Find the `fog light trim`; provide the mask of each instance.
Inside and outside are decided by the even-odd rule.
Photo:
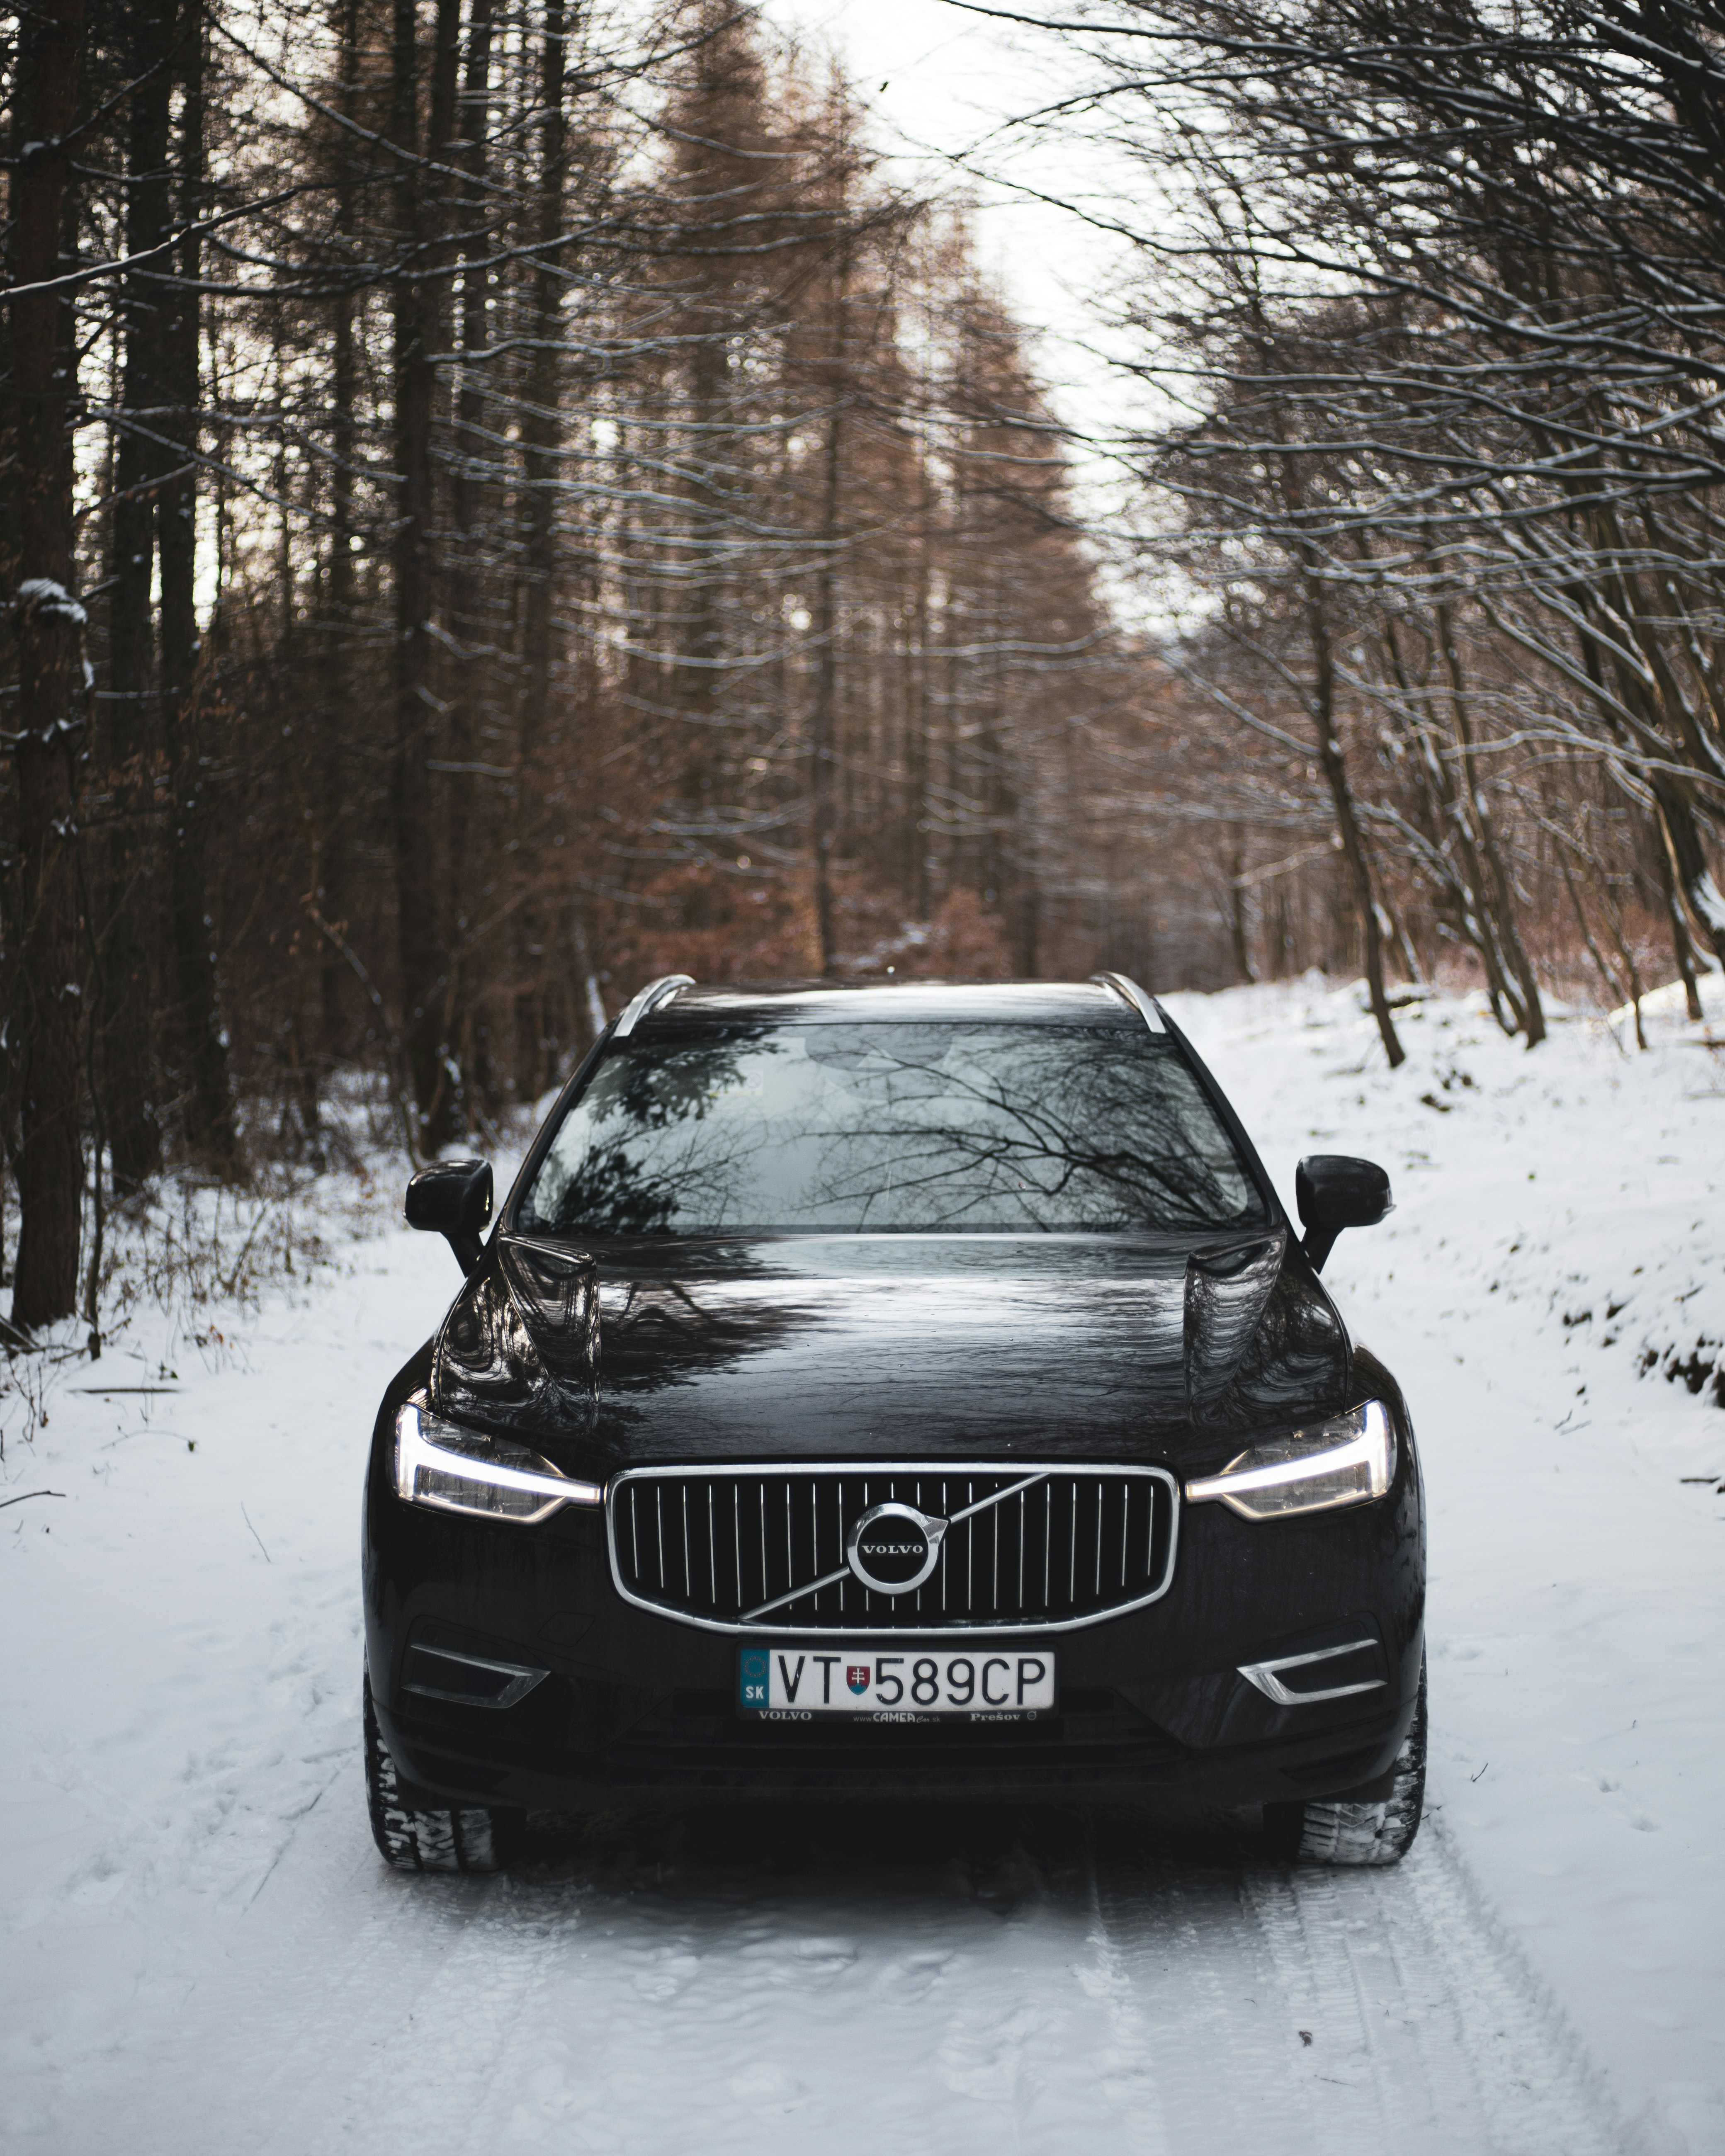
[[[1318,1691],[1295,1691],[1281,1682],[1280,1673],[1358,1652],[1376,1650],[1379,1644],[1375,1638],[1368,1638],[1303,1654],[1238,1666],[1238,1672],[1276,1705],[1286,1707],[1332,1701],[1385,1687],[1387,1681],[1381,1677]]]
[[[476,1656],[445,1648],[416,1643],[408,1649],[408,1656],[428,1656],[436,1661],[459,1665],[505,1680],[492,1697],[403,1680],[403,1691],[421,1697],[495,1711],[514,1707],[548,1676],[547,1671]]]

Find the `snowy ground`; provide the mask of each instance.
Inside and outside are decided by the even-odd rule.
[[[74,2156],[478,2151],[984,2151],[1550,2156],[1725,2151],[1725,1866],[1717,1824],[1725,1573],[1725,1418],[1711,1375],[1725,1337],[1725,1052],[1667,1014],[1637,1057],[1596,1021],[1568,1020],[1531,1057],[1454,1000],[1401,1014],[1410,1062],[1392,1077],[1353,995],[1312,984],[1173,1002],[1234,1096],[1287,1193],[1299,1152],[1357,1149],[1391,1169],[1399,1209],[1381,1229],[1343,1239],[1329,1270],[1358,1331],[1404,1378],[1422,1439],[1432,1514],[1433,1809],[1414,1857],[1387,1876],[1297,1874],[1230,1849],[1145,1849],[1127,1821],[986,1812],[606,1820],[498,1881],[406,1880],[382,1871],[367,1835],[357,1757],[357,1501],[372,1401],[454,1285],[442,1245],[395,1230],[383,1194],[369,1235],[332,1228],[329,1265],[188,1330],[138,1311],[100,1362],[61,1368],[34,1438],[9,1443],[0,1498],[57,1490],[0,1512],[6,1746],[0,1759],[0,2145]]]

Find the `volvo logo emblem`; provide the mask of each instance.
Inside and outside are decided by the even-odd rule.
[[[942,1543],[948,1524],[947,1519],[927,1515],[906,1503],[887,1502],[866,1510],[853,1524],[847,1540],[846,1559],[851,1572],[865,1588],[890,1596],[914,1591],[927,1581],[938,1563]]]

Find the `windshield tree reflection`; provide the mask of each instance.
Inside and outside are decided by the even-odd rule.
[[[891,1024],[731,1027],[687,1038],[629,1043],[606,1059],[563,1122],[518,1215],[523,1230],[567,1237],[809,1230],[1173,1230],[1255,1224],[1264,1218],[1259,1197],[1200,1090],[1169,1044],[1135,1028]]]

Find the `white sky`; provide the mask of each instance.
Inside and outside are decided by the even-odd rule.
[[[1106,337],[1098,300],[1109,281],[1118,250],[1082,219],[1025,198],[1011,183],[1069,199],[1076,195],[1108,214],[1117,213],[1132,174],[1097,147],[999,135],[1003,124],[1042,106],[1083,79],[1080,58],[1055,37],[993,22],[938,0],[762,0],[765,18],[815,50],[829,47],[846,69],[874,119],[870,132],[894,177],[954,186],[967,184],[954,160],[991,169],[1000,177],[968,182],[978,206],[975,225],[983,264],[999,278],[1015,312],[1033,334],[1038,368],[1065,417],[1081,429],[1106,429],[1126,391],[1094,348]]]

